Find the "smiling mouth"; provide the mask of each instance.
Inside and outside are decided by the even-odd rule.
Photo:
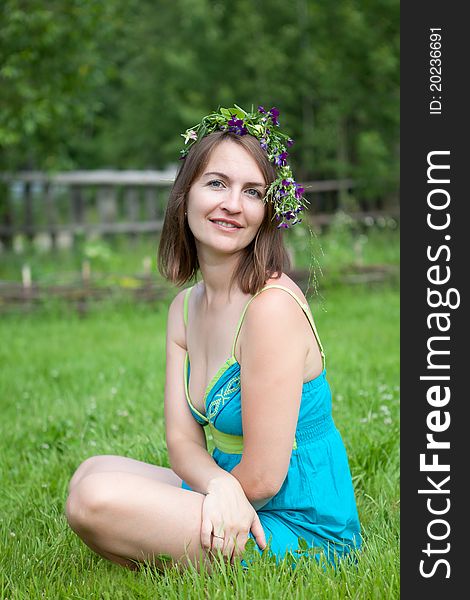
[[[226,229],[239,229],[242,228],[231,223],[225,222],[227,221],[215,220],[211,220],[211,222],[215,224]]]

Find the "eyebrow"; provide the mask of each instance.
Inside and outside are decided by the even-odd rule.
[[[220,177],[229,181],[230,181],[230,177],[227,175],[223,173],[219,172],[207,172],[202,175],[204,177],[211,176],[215,176]],[[262,188],[266,187],[266,184],[258,182],[248,182],[244,185],[251,186],[255,186],[262,187]]]

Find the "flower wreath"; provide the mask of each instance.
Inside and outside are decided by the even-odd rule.
[[[260,105],[256,112],[247,112],[235,104],[233,108],[219,108],[218,111],[205,116],[200,123],[188,129],[182,135],[185,141],[185,147],[181,152],[181,159],[185,158],[194,144],[207,135],[216,131],[229,131],[241,136],[249,134],[255,137],[259,140],[261,148],[266,151],[268,159],[276,168],[277,177],[268,188],[264,197],[265,202],[271,201],[274,206],[274,216],[278,223],[277,228],[287,228],[302,221],[298,214],[305,209],[308,202],[303,196],[305,189],[294,180],[291,169],[287,162],[288,153],[286,149],[293,145],[294,141],[287,135],[279,130],[279,110],[274,107],[267,111]]]

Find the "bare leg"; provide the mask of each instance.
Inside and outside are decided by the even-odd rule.
[[[126,472],[150,478],[154,480],[181,487],[182,481],[171,469],[147,463],[130,458],[112,455],[98,455],[86,459],[78,468],[74,474],[69,484],[69,493],[78,482],[86,476],[93,473],[112,472]]]
[[[121,565],[131,566],[133,561],[150,562],[159,566],[158,555],[165,554],[181,565],[187,565],[189,561],[195,564],[202,558],[206,562],[207,556],[200,543],[201,514],[204,495],[183,489],[177,485],[176,475],[170,470],[152,471],[153,476],[117,471],[96,471],[86,474],[84,466],[81,476],[72,481],[71,489],[66,508],[67,518],[72,529],[96,552]],[[173,482],[164,482],[158,479],[162,474]],[[126,462],[122,464],[128,467],[136,465]],[[98,468],[99,462],[95,461],[94,467]],[[85,469],[91,468],[91,462]]]

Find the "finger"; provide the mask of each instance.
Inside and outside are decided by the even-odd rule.
[[[224,556],[231,560],[234,549],[235,544],[236,534],[234,533],[226,533],[224,546],[223,548],[223,552]]]
[[[211,546],[211,550],[212,552],[216,552],[218,551],[223,552],[224,545],[225,541],[225,538],[220,536],[212,535]]]
[[[264,531],[257,513],[256,512],[253,521],[251,525],[251,530],[259,547],[263,550],[266,546],[266,540]]]
[[[232,557],[232,562],[234,562],[234,559],[242,555],[245,549],[246,543],[248,539],[248,532],[240,532],[237,537],[235,541],[233,554]]]
[[[202,548],[206,550],[210,550],[212,542],[211,536],[212,530],[212,522],[208,519],[203,519],[201,525],[201,544]]]

